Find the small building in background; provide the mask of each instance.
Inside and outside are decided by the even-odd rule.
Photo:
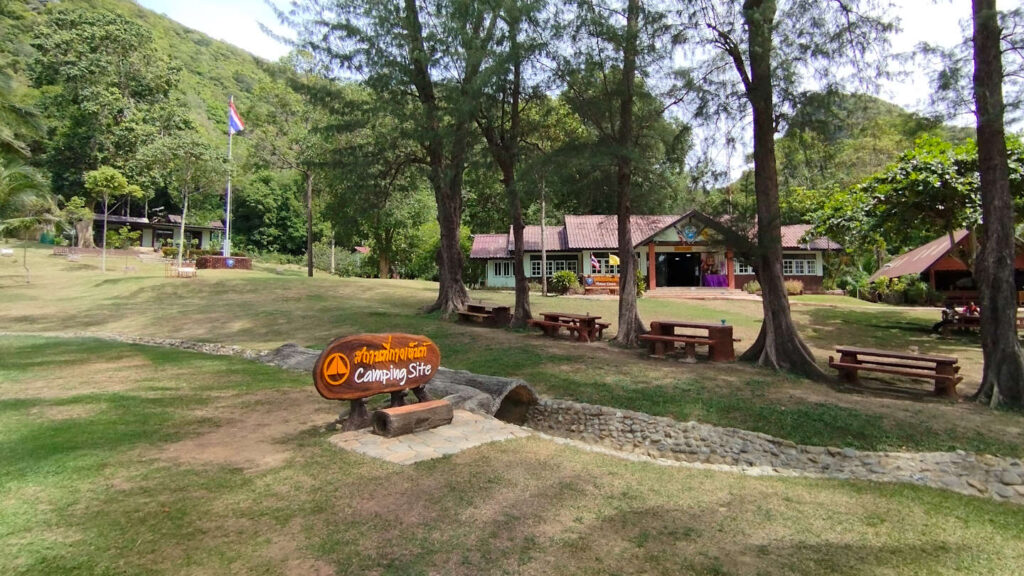
[[[142,232],[138,243],[142,247],[157,248],[163,246],[177,245],[181,234],[181,215],[168,215],[164,217],[155,217],[151,220],[146,218],[116,215],[107,215],[107,231],[114,231],[126,225],[132,230]],[[206,225],[185,224],[185,241],[190,244],[194,239],[197,243],[196,248],[206,250],[212,249],[214,245],[219,245],[223,238],[224,226],[221,221],[213,221]],[[93,228],[95,245],[102,246],[103,224],[103,214],[94,214]]]
[[[736,288],[755,278],[753,268],[734,257],[734,247],[726,240],[732,232],[720,222],[696,210],[681,215],[635,215],[631,217],[631,232],[641,273],[647,277],[649,289],[669,287],[695,287]],[[547,270],[541,270],[541,226],[526,226],[524,233],[525,254],[522,264],[528,278],[537,280],[563,270],[582,276],[619,274],[619,266],[610,263],[609,256],[618,252],[618,228],[616,215],[565,215],[563,226],[546,226],[544,242]],[[823,277],[823,253],[842,249],[839,245],[825,238],[803,241],[811,227],[807,225],[783,226],[784,273],[787,279],[801,279],[807,291],[821,291]],[[470,258],[486,261],[486,286],[514,288],[514,240],[510,229],[506,234],[475,234]]]
[[[927,282],[935,290],[948,295],[954,293],[964,298],[977,299],[977,287],[971,270],[965,262],[964,255],[973,253],[975,244],[973,234],[966,230],[958,230],[953,233],[952,242],[948,233],[924,245],[897,256],[883,266],[871,276],[869,280],[874,281],[882,277],[895,278],[906,276],[916,276]],[[1018,246],[1014,262],[1016,291],[1024,291],[1024,251]]]

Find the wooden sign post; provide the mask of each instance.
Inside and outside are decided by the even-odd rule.
[[[404,406],[406,390],[412,390],[420,403],[431,400],[422,387],[437,373],[440,366],[440,352],[437,346],[426,336],[397,333],[387,334],[365,334],[336,339],[322,352],[313,368],[313,378],[316,389],[325,399],[350,400],[351,410],[342,430],[353,430],[368,427],[371,422],[366,406],[366,398],[383,393],[391,393],[391,407]]]

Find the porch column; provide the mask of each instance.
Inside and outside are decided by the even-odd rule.
[[[648,278],[649,284],[648,289],[653,291],[656,287],[656,268],[655,263],[656,259],[655,252],[655,246],[652,241],[648,246]]]
[[[732,251],[726,251],[726,262],[728,282],[728,289],[735,289],[734,264]]]
[[[933,291],[936,290],[935,273],[935,272],[934,268],[929,268],[929,280],[930,286]]]

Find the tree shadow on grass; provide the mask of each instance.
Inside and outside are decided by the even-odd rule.
[[[965,346],[975,347],[979,344],[976,337],[942,337],[932,331],[932,325],[940,319],[925,319],[916,317],[905,311],[897,310],[866,311],[823,308],[815,308],[806,311],[809,326],[805,327],[802,336],[809,345],[830,350],[834,346],[853,346],[895,350],[905,350],[914,346],[923,352],[954,355],[963,352]]]
[[[739,495],[721,506],[671,507],[650,507],[621,510],[590,525],[582,533],[547,552],[546,557],[555,559],[552,573],[615,574],[685,573],[690,574],[815,574],[848,575],[876,574],[890,571],[897,566],[913,566],[913,573],[939,573],[955,565],[963,552],[959,544],[931,539],[927,545],[915,541],[913,528],[901,527],[897,531],[908,536],[912,542],[861,543],[855,535],[847,541],[836,541],[835,534],[825,535],[801,523],[812,516],[785,514],[738,503],[745,497]],[[872,517],[846,517],[847,533],[876,532],[875,522],[886,522]]]

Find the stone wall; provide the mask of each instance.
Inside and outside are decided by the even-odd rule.
[[[650,457],[713,467],[736,467],[748,473],[794,475],[911,483],[1024,504],[1024,468],[1018,459],[973,454],[960,451],[949,453],[885,453],[860,451],[849,448],[806,446],[760,433],[693,422],[682,422],[630,411],[560,400],[543,399],[528,411],[526,425],[541,432],[619,451]]]

